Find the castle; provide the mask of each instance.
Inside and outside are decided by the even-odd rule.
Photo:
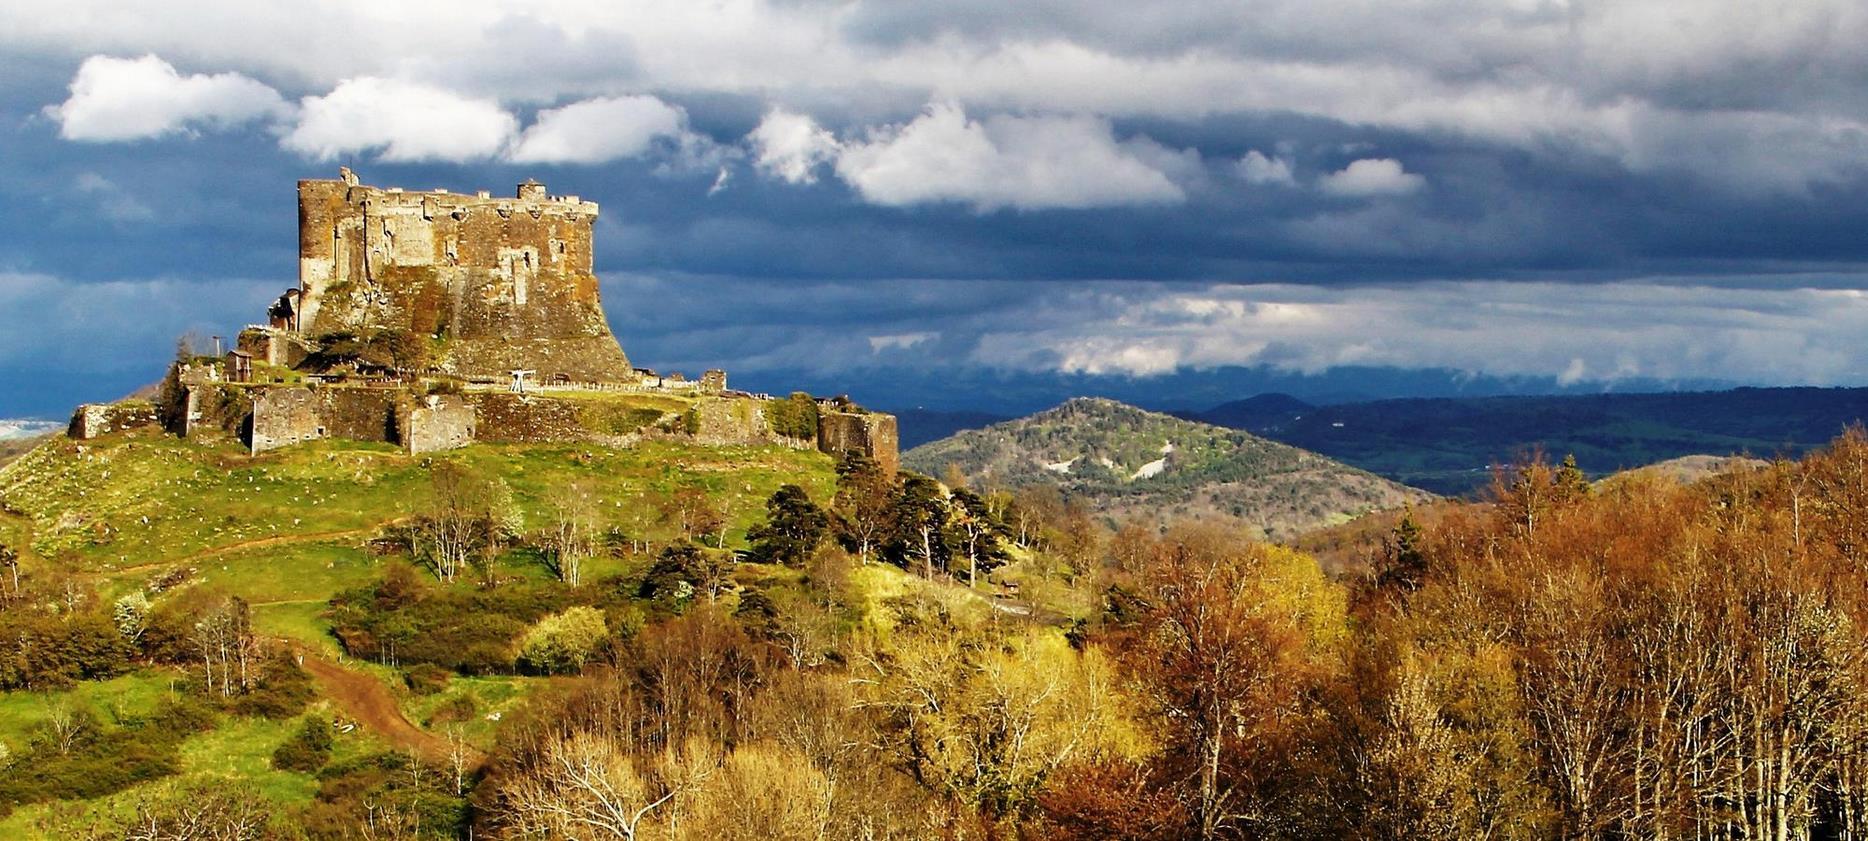
[[[299,181],[299,282],[270,305],[266,323],[247,327],[225,355],[181,359],[171,370],[155,407],[126,404],[80,406],[70,424],[71,437],[86,438],[131,426],[159,423],[180,435],[235,434],[255,453],[326,437],[391,442],[417,454],[484,442],[591,441],[621,446],[651,436],[703,443],[814,446],[828,453],[861,452],[893,469],[899,464],[895,418],[841,400],[817,400],[801,394],[782,399],[728,390],[724,371],[712,370],[695,379],[633,367],[607,324],[593,267],[593,225],[600,208],[575,196],[554,196],[534,180],[521,183],[512,198],[366,186],[346,167],[337,180]]]

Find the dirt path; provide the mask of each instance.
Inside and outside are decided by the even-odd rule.
[[[300,534],[287,534],[241,541],[210,549],[182,558],[144,563],[130,566],[98,571],[94,574],[103,577],[111,577],[155,570],[205,561],[251,549],[306,543],[314,543],[338,539],[373,535],[386,527],[408,522],[408,518],[398,518],[362,528]]]
[[[375,676],[343,667],[299,646],[294,646],[302,665],[318,684],[324,696],[332,700],[344,714],[399,748],[412,749],[427,761],[446,766],[450,761],[451,747],[447,739],[418,727],[403,715],[392,693]],[[483,764],[487,757],[469,745],[466,749],[468,767],[476,768]]]

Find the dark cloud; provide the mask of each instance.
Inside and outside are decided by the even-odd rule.
[[[1312,397],[1725,382],[1858,384],[1868,379],[1856,290],[1868,285],[1868,15],[1855,4],[1809,0],[1764,11],[1744,3],[1178,2],[1138,12],[1132,3],[749,3],[727,9],[681,4],[632,16],[607,7],[515,14],[412,5],[367,16],[198,0],[189,11],[121,11],[88,28],[42,13],[0,11],[0,372],[16,387],[0,396],[0,414],[51,412],[77,394],[110,398],[151,378],[180,331],[233,332],[296,275],[293,181],[347,164],[381,185],[505,190],[528,175],[602,203],[597,260],[613,322],[634,357],[662,368],[724,367],[770,391],[790,377],[821,392],[873,388],[886,401],[1023,408],[1077,388],[1188,406],[1224,392],[1276,387]],[[85,58],[159,56],[175,73],[122,142],[65,141],[59,107]],[[414,144],[423,126],[375,126],[367,145],[318,106],[340,90],[365,113],[413,89],[473,103],[473,144]],[[778,109],[809,123],[807,170],[766,165],[749,137]]]

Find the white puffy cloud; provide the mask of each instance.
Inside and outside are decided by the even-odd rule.
[[[816,181],[816,170],[822,164],[833,160],[840,149],[840,145],[832,134],[820,126],[810,116],[776,108],[767,112],[748,139],[753,149],[755,165],[763,172],[793,184],[810,183]]]
[[[1090,116],[994,116],[972,121],[957,104],[937,103],[908,124],[874,129],[865,140],[846,142],[836,161],[836,173],[870,203],[892,206],[940,202],[962,202],[981,212],[1008,207],[1023,210],[1179,203],[1186,194],[1169,177],[1117,141],[1107,120]]]
[[[61,136],[72,141],[123,141],[157,137],[201,127],[224,128],[289,114],[290,107],[273,88],[238,73],[181,75],[171,64],[152,54],[132,59],[95,55],[83,61],[69,86],[69,99],[45,109],[47,115],[59,123]]]
[[[1255,149],[1249,151],[1235,164],[1239,175],[1249,184],[1260,186],[1266,185],[1293,186],[1295,181],[1290,160],[1284,157],[1270,157]]]
[[[866,115],[901,113],[933,98],[956,102],[973,114],[1054,112],[1183,120],[1229,114],[1293,114],[1360,126],[1476,137],[1537,152],[1601,154],[1636,171],[1678,173],[1748,192],[1802,192],[1812,185],[1844,182],[1868,171],[1868,8],[1856,0],[1809,0],[1764,6],[1750,0],[1653,0],[1585,4],[1567,0],[1432,0],[1388,5],[1360,0],[1263,0],[1249,4],[1186,0],[1155,5],[1144,20],[1116,0],[1035,0],[1010,11],[1002,3],[964,2],[937,13],[900,1],[694,3],[689,0],[564,0],[525,8],[419,0],[386,5],[189,0],[128,6],[109,0],[66,0],[53,15],[31,4],[0,5],[0,51],[33,58],[104,52],[169,54],[317,93],[354,77],[406,78],[512,104],[559,102],[642,90],[763,97],[804,108],[834,103]]]
[[[491,158],[502,151],[515,135],[519,122],[494,100],[467,96],[431,85],[404,80],[362,77],[342,81],[328,95],[305,97],[297,124],[280,139],[284,148],[323,161],[374,150],[382,160],[403,162],[433,160],[458,162]]]
[[[658,139],[679,140],[688,134],[686,113],[654,96],[635,95],[593,99],[539,112],[533,124],[524,131],[509,155],[512,161],[526,163],[571,163],[590,164],[641,156],[649,152]]]
[[[1423,176],[1406,172],[1399,161],[1388,158],[1355,160],[1342,170],[1323,176],[1319,181],[1319,188],[1329,194],[1348,197],[1360,197],[1398,195],[1416,192],[1427,182]]]

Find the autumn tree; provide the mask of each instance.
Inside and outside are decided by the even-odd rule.
[[[1138,584],[1142,612],[1122,655],[1156,713],[1165,744],[1161,761],[1182,788],[1193,836],[1204,839],[1273,834],[1286,816],[1275,807],[1283,763],[1305,736],[1302,726],[1308,715],[1305,687],[1313,684],[1343,632],[1343,597],[1308,557],[1284,549],[1252,544],[1213,528],[1190,528],[1174,532],[1159,544]]]
[[[411,534],[417,556],[425,559],[439,580],[452,583],[478,554],[494,546],[497,540],[496,508],[499,499],[492,481],[467,466],[451,461],[436,461],[429,470],[430,494],[426,510],[415,519]]]
[[[688,486],[677,490],[674,494],[661,498],[658,503],[659,519],[665,525],[673,527],[684,541],[705,542],[708,538],[718,536],[722,538],[726,522],[725,514],[703,487]]]

